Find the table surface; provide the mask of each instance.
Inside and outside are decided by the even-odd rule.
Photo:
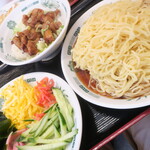
[[[148,108],[146,107],[139,108],[133,109],[122,110],[116,109],[111,109],[98,106],[92,104],[86,101],[79,96],[77,95],[81,108],[82,112],[83,122],[83,132],[80,150],[86,150],[90,149],[99,142],[103,140],[109,136],[111,134],[127,123]],[[6,69],[1,72],[0,73],[0,79],[1,79],[0,83],[0,87],[1,87],[9,81],[23,74],[34,72],[49,72],[59,76],[65,80],[61,67],[60,58],[60,52],[55,58],[47,62],[39,62],[16,67],[14,66],[10,66],[6,67]],[[99,0],[93,0],[90,4],[76,14],[71,18],[69,28],[73,25],[73,24],[84,12],[97,3],[101,1]],[[0,8],[1,8],[6,4],[13,0],[0,0]],[[79,0],[76,4],[71,7],[73,12],[73,10],[81,3],[85,0]],[[97,120],[101,120],[101,125],[97,126],[96,122]],[[98,114],[99,117],[95,118],[95,114]],[[60,48],[61,50],[61,45]]]

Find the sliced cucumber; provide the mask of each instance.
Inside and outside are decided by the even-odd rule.
[[[73,109],[69,102],[68,101],[68,100],[64,95],[61,90],[57,88],[53,88],[52,90],[57,102],[61,112],[66,122],[67,127],[70,132],[71,130],[74,125],[73,113]]]
[[[74,130],[71,132],[70,132],[63,136],[59,138],[51,139],[43,139],[39,137],[40,138],[36,138],[35,137],[34,142],[42,144],[54,143],[67,142],[69,143],[72,139],[78,132],[78,130],[76,129]]]
[[[67,127],[66,122],[62,114],[60,114],[62,113],[58,111],[59,120],[60,124],[60,132],[62,136],[66,134],[68,131],[67,132]]]
[[[50,138],[53,136],[54,136],[54,125],[51,125],[40,137],[45,139]]]
[[[54,126],[54,138],[59,138],[61,135],[55,125]]]
[[[47,119],[43,120],[40,126],[37,130],[38,131],[35,131],[34,137],[36,137],[42,135],[45,130],[58,118],[58,116],[56,113],[55,116],[53,116],[50,120],[48,114],[45,118]],[[46,117],[47,117],[48,118],[46,118]]]
[[[59,148],[61,148],[67,145],[69,143],[65,142],[58,142],[60,143],[55,143],[42,145],[30,146],[17,146],[18,150],[55,150]]]
[[[49,117],[49,113],[51,112],[48,112],[45,117],[42,118],[41,123],[40,123],[38,128],[37,129],[34,133],[34,137],[35,137],[42,134],[42,133],[44,129],[43,127],[47,124]]]

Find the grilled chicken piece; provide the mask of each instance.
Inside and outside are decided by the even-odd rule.
[[[36,33],[36,29],[32,28],[28,31],[30,32],[27,32],[27,38],[30,40],[36,40],[38,37],[38,39],[42,37],[41,33],[37,32]]]
[[[56,9],[58,10],[52,11],[47,13],[46,16],[48,16],[52,18],[53,20],[60,14],[60,10]]]
[[[22,21],[26,26],[34,27],[37,23],[41,21],[42,16],[44,15],[44,11],[42,9],[36,8],[37,9],[32,9],[34,10],[30,13],[29,17],[28,15],[24,15]]]
[[[12,39],[11,43],[16,45],[19,49],[22,49],[22,47],[21,44],[22,46],[20,38],[17,36],[16,36]]]
[[[36,45],[36,42],[34,41],[28,40],[27,47],[28,52],[30,56],[37,54],[38,52]]]
[[[43,37],[46,43],[49,44],[53,41],[55,40],[55,39],[51,30],[49,29],[45,31]]]

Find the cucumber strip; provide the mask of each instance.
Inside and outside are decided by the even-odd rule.
[[[35,146],[37,144],[35,143],[27,143],[26,146]]]
[[[22,121],[28,122],[29,120],[29,122],[34,121],[36,120],[33,119],[27,119]]]
[[[50,115],[52,110],[56,108],[57,105],[55,104],[43,113],[45,113],[45,115],[39,122],[35,124],[35,127],[34,125],[30,131],[30,134],[35,133],[35,131],[37,131],[39,127],[40,127],[42,122],[44,121],[42,120],[46,120],[44,118],[48,115],[49,116]],[[28,133],[26,130],[27,134],[28,134]],[[26,135],[26,133],[23,134]]]
[[[51,125],[52,125],[55,120],[58,119],[58,115],[56,113],[54,117],[53,115],[53,118],[52,118],[46,122],[43,122],[43,123],[38,129],[35,133],[34,136],[35,137],[42,135],[47,128]]]
[[[58,117],[56,114],[52,119],[46,122],[45,121],[44,119],[42,124],[41,122],[41,125],[37,131],[35,132],[33,133],[35,134],[30,134],[28,131],[29,134],[27,136],[21,135],[19,139],[17,139],[21,142],[25,142],[28,143],[28,142],[32,143],[33,142],[34,144],[34,138],[41,135],[46,132],[43,137],[51,136],[49,134],[49,126],[52,125],[55,120],[59,118]],[[53,131],[50,132],[54,132],[54,128]]]
[[[43,139],[39,137],[35,138],[34,141],[35,143],[46,144],[50,143],[48,144],[53,143],[57,143],[66,142],[70,142],[74,136],[78,133],[78,130],[77,129],[73,130],[72,132],[70,132],[63,136],[59,138],[51,139]]]
[[[42,134],[45,130],[47,127],[51,125],[55,119],[57,119],[57,113],[54,114],[54,116],[50,119],[50,113],[51,113],[51,111],[48,112],[45,117],[43,117],[43,120],[41,120],[41,123],[38,129],[37,129],[37,131],[35,132],[34,137],[42,135]],[[50,119],[50,120],[49,119]]]
[[[62,147],[66,146],[68,143],[66,142],[61,142],[59,143],[47,144],[43,145],[29,146],[17,146],[18,150],[55,150]]]
[[[56,128],[59,128],[60,126],[59,118],[56,118],[58,119],[54,121],[54,124]]]
[[[61,135],[55,125],[54,126],[54,135],[55,137],[53,138],[59,138]]]
[[[26,131],[22,133],[22,136],[26,137],[27,136],[30,134],[32,134],[37,130],[41,123],[40,121],[38,122],[36,122],[28,126],[29,127],[27,131],[26,129]]]
[[[62,114],[63,115],[65,120],[66,120],[67,127],[70,132],[73,126],[74,126],[73,113],[73,109],[71,105],[69,103],[67,99],[63,94],[61,90],[57,88],[53,88],[52,90],[57,102],[58,102],[58,105]]]
[[[57,111],[55,109],[54,112],[53,110],[49,116],[49,120],[52,119],[56,114],[57,116]]]
[[[53,121],[52,124],[48,126],[44,132],[40,137],[42,137],[42,138],[50,138],[51,136],[54,135],[54,127],[53,126],[55,126],[57,128],[58,125],[57,125],[58,124],[58,118],[53,118]],[[51,121],[52,121],[52,120]],[[56,126],[57,125],[57,126]]]
[[[36,127],[33,128],[30,132],[31,134],[37,132],[37,129],[39,133],[39,131],[48,120],[49,116],[51,112],[50,110],[49,110],[42,119],[38,122]],[[40,128],[40,129],[39,130],[39,128]]]
[[[52,124],[40,137],[40,138],[44,138],[44,139],[52,137],[54,134],[54,125]]]
[[[48,109],[43,112],[46,113],[52,110],[52,111],[55,110],[58,105],[56,102],[55,104],[54,104]]]
[[[62,136],[66,134],[68,131],[67,132],[67,127],[66,122],[63,116],[60,111],[58,111],[58,115],[60,124],[60,132]]]
[[[29,136],[30,133],[33,128],[37,126],[37,124],[35,122],[30,129],[29,127],[25,132],[22,133],[19,139],[20,139],[20,143],[22,140],[23,139],[24,139],[28,136]]]
[[[50,125],[52,125],[54,121],[58,119],[57,112],[55,111],[56,112],[52,114],[54,115],[49,121],[49,117],[51,112],[50,110],[39,122],[37,122],[30,127],[32,128],[30,128],[26,131],[23,133],[22,134],[19,139],[20,142],[28,142],[28,140],[34,138],[32,137],[36,137],[42,135]],[[34,131],[35,129],[34,128],[38,129],[35,131]]]
[[[42,120],[39,125],[36,131],[35,129],[33,133],[33,131],[29,133],[31,133],[32,135],[32,132],[34,137],[38,135],[42,132],[44,124],[45,125],[48,121],[48,117],[50,116],[46,115]]]
[[[27,130],[24,132],[23,132],[21,136],[24,137],[28,137],[34,134],[35,134],[35,133],[43,124],[43,122],[47,122],[48,119],[50,114],[50,108],[49,110],[45,115],[40,121],[36,122],[35,123],[30,125],[28,130]]]

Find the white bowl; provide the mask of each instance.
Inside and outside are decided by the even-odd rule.
[[[65,36],[70,19],[71,9],[70,11],[70,6],[68,0],[31,0],[33,1],[28,0],[24,2],[23,2],[9,14],[3,22],[0,27],[0,61],[1,61],[6,64],[15,66],[27,64],[39,61],[47,57],[53,57],[60,51],[56,49],[59,47]],[[37,55],[29,59],[25,60],[19,60],[14,57],[11,53],[11,41],[14,36],[13,29],[18,23],[20,23],[24,14],[28,14],[30,11],[34,9],[35,8],[40,8],[47,11],[51,11],[57,9],[58,9],[62,12],[61,13],[58,19],[59,20],[61,21],[62,25],[64,25],[63,29],[55,40],[45,50]]]
[[[78,100],[74,92],[68,84],[61,78],[53,74],[44,72],[34,72],[36,73],[31,73],[25,74],[23,75],[23,79],[29,83],[30,85],[35,86],[37,82],[38,81],[42,80],[44,77],[48,77],[49,79],[53,79],[55,84],[54,86],[58,88],[62,88],[60,89],[63,90],[64,94],[67,95],[68,100],[72,107],[73,107],[74,115],[74,120],[75,124],[74,128],[76,128],[78,129],[78,133],[70,144],[68,145],[66,150],[79,150],[81,142],[82,136],[82,117],[80,105]],[[16,79],[20,77],[20,76],[12,80],[6,84],[1,88],[1,90],[6,87],[13,84]],[[2,99],[0,99],[0,111],[3,104],[4,100]]]
[[[87,11],[77,20],[68,33],[68,35],[67,35],[62,48],[61,57],[61,63],[63,72],[66,79],[69,84],[77,94],[83,98],[87,101],[96,105],[105,107],[109,108],[122,109],[137,108],[150,105],[150,96],[145,96],[132,99],[114,99],[99,95],[94,93],[86,87],[84,85],[79,79],[74,71],[72,61],[72,57],[71,50],[75,43],[77,39],[80,29],[87,19],[92,15],[93,11],[106,4],[111,3],[118,1],[119,0],[104,0],[102,1],[91,8]]]

